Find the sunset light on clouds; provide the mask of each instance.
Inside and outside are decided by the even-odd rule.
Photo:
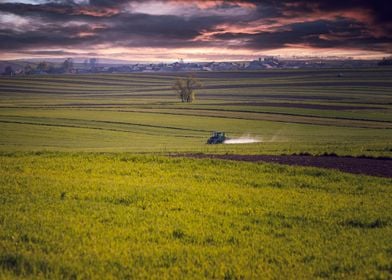
[[[9,59],[33,57],[85,57],[90,56],[138,61],[176,61],[179,57],[192,61],[229,60],[249,60],[261,55],[279,55],[283,57],[298,56],[338,56],[360,58],[378,58],[389,55],[392,50],[392,32],[391,5],[386,1],[302,1],[298,0],[280,1],[265,0],[257,1],[194,1],[174,0],[170,1],[100,0],[0,0],[0,37],[1,59]]]

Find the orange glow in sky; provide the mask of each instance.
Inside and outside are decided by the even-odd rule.
[[[384,10],[366,2],[346,1],[338,5],[329,1],[317,0],[310,2],[295,0],[288,2],[254,1],[240,0],[236,1],[218,0],[193,1],[177,0],[150,0],[142,1],[130,0],[108,1],[72,0],[5,0],[0,2],[0,25],[3,29],[0,33],[0,60],[23,58],[97,57],[137,61],[165,62],[176,61],[180,58],[190,61],[213,61],[250,60],[265,55],[271,55],[289,58],[293,56],[348,57],[364,59],[378,59],[392,53],[392,22]]]

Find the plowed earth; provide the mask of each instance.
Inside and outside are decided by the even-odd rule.
[[[176,156],[196,158],[208,158],[239,161],[256,162],[266,162],[290,165],[299,166],[307,166],[331,169],[336,169],[345,172],[356,174],[361,174],[373,176],[392,178],[392,159],[388,158],[351,157],[331,156],[332,155],[324,156],[300,155],[280,155],[276,156],[266,155],[230,155],[208,154],[184,154],[180,155],[174,155]]]

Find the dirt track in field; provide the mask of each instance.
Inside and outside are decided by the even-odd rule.
[[[279,156],[263,155],[237,155],[191,154],[184,154],[180,155],[173,155],[179,157],[204,158],[208,158],[228,160],[254,162],[266,162],[290,165],[299,166],[306,166],[332,169],[336,169],[340,171],[356,174],[361,174],[380,177],[392,178],[392,158],[380,158],[358,157],[323,156],[299,155],[283,155]]]
[[[378,110],[385,109],[387,108],[381,107],[359,106],[332,105],[316,104],[289,103],[268,102],[264,102],[242,103],[238,102],[236,103],[228,103],[212,104],[210,105],[231,106],[256,106],[273,107],[296,108],[310,109],[325,110]]]

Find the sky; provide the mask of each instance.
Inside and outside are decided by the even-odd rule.
[[[270,55],[290,58],[296,56],[351,57],[361,59],[378,59],[392,54],[392,0],[315,0],[311,1],[293,0],[241,0],[235,1],[215,0],[197,1],[175,0],[160,1],[156,0],[0,0],[0,59],[5,60],[27,58],[96,57],[134,61],[169,62],[178,61],[181,57],[185,61],[227,61],[250,60],[262,56]]]

